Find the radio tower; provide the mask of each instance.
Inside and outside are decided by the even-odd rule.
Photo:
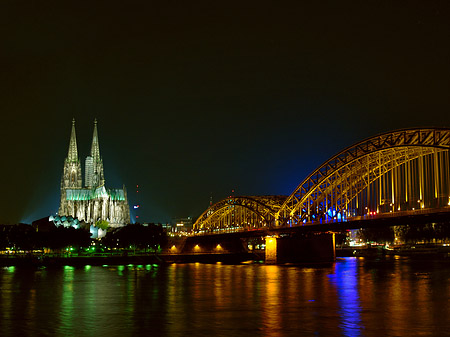
[[[140,207],[139,202],[139,185],[136,185],[136,203],[133,207],[135,211],[135,223],[139,223],[139,213],[138,211]]]

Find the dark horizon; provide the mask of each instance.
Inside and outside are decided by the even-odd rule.
[[[215,203],[235,191],[234,195],[289,195],[306,176],[331,156],[361,140],[384,132],[413,127],[450,127],[450,44],[450,5],[444,2],[370,3],[347,1],[334,5],[297,3],[248,2],[244,4],[203,2],[175,4],[140,2],[124,3],[112,1],[99,4],[59,3],[0,3],[0,15],[5,28],[1,33],[3,48],[0,59],[3,66],[1,98],[1,141],[3,189],[0,223],[30,222],[56,212],[59,206],[61,173],[68,148],[72,118],[76,120],[78,150],[82,166],[90,148],[94,117],[98,120],[99,141],[107,188],[126,186],[130,205],[140,203],[140,220],[148,222],[168,222],[174,217],[198,216],[208,207],[211,195]],[[140,185],[138,199],[133,189]]]

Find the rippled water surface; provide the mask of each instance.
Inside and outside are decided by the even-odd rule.
[[[0,269],[0,336],[218,336],[450,336],[450,260],[417,260],[394,258],[374,260],[352,258],[340,259],[332,266],[312,268],[295,266],[196,264],[85,267],[81,268],[70,267],[38,269],[12,267]]]

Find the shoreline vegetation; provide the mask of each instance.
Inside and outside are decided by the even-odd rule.
[[[45,226],[32,226],[24,224],[12,226],[0,224],[0,267],[11,266],[58,266],[71,265],[76,266],[99,265],[138,265],[182,263],[226,263],[230,264],[249,263],[264,263],[265,257],[263,241],[248,242],[240,244],[216,245],[213,241],[202,250],[196,249],[198,246],[186,246],[187,237],[171,237],[160,225],[150,224],[146,225],[134,224],[108,231],[105,237],[98,239],[92,239],[89,231],[82,229],[56,227],[47,221]],[[392,256],[402,256],[436,258],[450,258],[450,226],[446,222],[426,225],[410,226],[395,226],[379,228],[366,228],[351,232],[346,230],[336,234],[336,257],[355,257],[382,258]]]

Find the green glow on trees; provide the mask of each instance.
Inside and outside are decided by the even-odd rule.
[[[109,222],[105,220],[98,220],[95,224],[95,226],[103,230],[106,230],[109,226]]]

